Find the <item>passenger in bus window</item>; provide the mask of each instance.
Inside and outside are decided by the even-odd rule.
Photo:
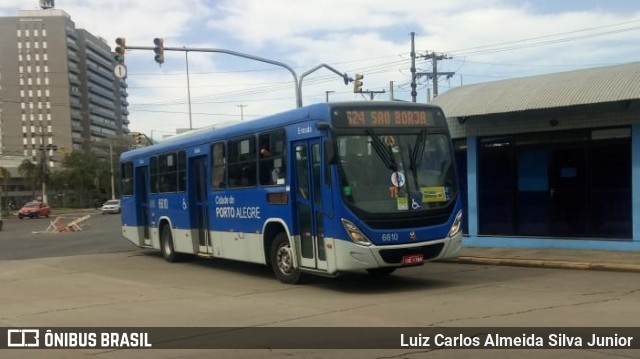
[[[263,158],[267,158],[271,157],[271,151],[269,150],[269,146],[267,143],[263,143],[261,146],[260,151],[260,157]]]
[[[260,185],[271,185],[276,184],[277,178],[273,179],[274,164],[274,160],[271,158],[272,156],[268,143],[261,143],[260,154]]]

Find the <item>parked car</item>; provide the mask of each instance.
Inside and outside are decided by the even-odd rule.
[[[113,213],[118,214],[122,211],[121,210],[120,200],[109,200],[103,204],[101,208],[102,214]]]
[[[22,219],[25,217],[35,218],[39,218],[40,216],[45,217],[49,217],[51,211],[49,206],[41,201],[32,201],[25,204],[18,212],[18,218]]]

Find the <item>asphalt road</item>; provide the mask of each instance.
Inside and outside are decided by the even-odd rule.
[[[168,327],[392,327],[396,328],[459,327],[478,327],[490,331],[498,327],[540,327],[552,329],[566,327],[638,327],[640,315],[640,284],[637,273],[606,272],[447,263],[428,263],[420,267],[406,268],[387,278],[375,279],[364,273],[354,273],[335,278],[316,278],[303,285],[285,285],[275,279],[269,269],[263,266],[229,261],[196,259],[192,261],[174,264],[166,263],[157,252],[136,249],[121,237],[118,216],[94,215],[83,232],[59,234],[30,233],[47,227],[48,219],[13,221],[0,236],[0,327],[143,327],[147,328]],[[90,358],[94,359],[157,358],[409,358],[622,358],[640,358],[640,350],[616,349],[573,349],[553,350],[531,349],[412,349],[368,350],[324,349],[320,347],[305,349],[136,350],[92,349],[60,350],[0,350],[0,358]],[[357,341],[360,333],[355,328],[351,336]]]
[[[103,215],[94,211],[79,211],[79,212],[64,214],[64,218],[75,218],[91,214],[90,218],[79,232],[57,233],[49,233],[45,232],[47,228],[56,217],[32,219],[26,218],[21,220],[14,218],[5,219],[3,229],[0,233],[0,260],[12,260],[42,258],[131,251],[135,251],[137,248],[124,239],[120,234],[120,215]]]

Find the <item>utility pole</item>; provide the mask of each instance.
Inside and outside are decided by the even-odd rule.
[[[367,90],[365,91],[361,91],[360,93],[364,95],[365,94],[369,94],[370,96],[370,100],[373,101],[374,99],[375,94],[382,94],[386,93],[386,90],[377,91]]]
[[[441,54],[436,54],[434,51],[423,56],[422,57],[426,59],[432,59],[432,72],[423,72],[418,75],[426,75],[428,78],[433,80],[433,98],[438,97],[438,76],[443,75],[447,77],[447,78],[451,78],[456,72],[438,72],[437,65],[438,61],[447,59],[451,59],[452,57],[447,55]]]
[[[327,104],[329,101],[329,95],[330,93],[334,93],[336,91],[325,91],[326,99]]]
[[[416,79],[416,68],[415,61],[416,63],[415,42],[415,32],[410,32],[411,38],[411,53],[410,51],[411,59],[411,70],[410,68],[412,78],[411,83],[411,90],[412,102],[416,103],[417,99],[417,95],[416,86],[417,88]]]
[[[241,116],[241,120],[242,122],[244,117],[243,112],[243,108],[248,106],[249,105],[239,104],[241,105],[237,105],[235,106],[240,108]]]
[[[390,89],[389,94],[390,92],[390,96],[389,100],[391,101],[395,101],[394,92],[394,82],[392,81],[390,81],[389,87]]]
[[[114,173],[113,154],[113,144],[109,142],[110,158],[110,173],[111,179],[111,199],[114,200],[115,198],[115,184]]]
[[[45,133],[45,126],[41,123],[40,128],[41,145],[40,143],[41,156],[40,161],[42,181],[42,194],[41,199],[43,203],[48,203],[47,186],[50,174],[48,154],[48,150],[57,150],[57,146],[50,144],[46,144],[46,137],[49,132]]]

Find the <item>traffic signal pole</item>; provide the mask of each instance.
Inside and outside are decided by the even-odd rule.
[[[254,60],[282,67],[288,70],[293,75],[295,87],[296,107],[302,107],[301,90],[300,92],[299,86],[298,77],[295,71],[287,64],[277,61],[261,57],[224,49],[213,48],[209,48],[163,47],[164,51],[184,51],[201,52],[222,53],[230,55]],[[127,49],[142,50],[154,50],[156,47],[144,46],[127,46]]]
[[[321,64],[302,74],[299,80],[297,74],[293,68],[286,64],[281,62],[253,55],[243,53],[231,50],[214,48],[199,48],[177,47],[164,47],[163,39],[157,38],[154,41],[155,47],[147,46],[127,46],[126,49],[141,50],[153,50],[156,54],[156,62],[161,63],[165,62],[164,61],[163,51],[203,52],[222,53],[234,56],[245,58],[270,64],[282,67],[290,72],[294,79],[296,107],[302,107],[302,81],[304,77],[317,70],[324,67],[328,69],[342,77],[345,83],[345,85],[354,80],[345,73],[341,73],[334,68],[326,64]],[[159,61],[157,56],[161,56]]]

